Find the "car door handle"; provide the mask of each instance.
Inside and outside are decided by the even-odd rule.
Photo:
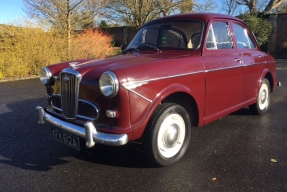
[[[235,60],[233,61],[238,62],[242,62],[243,59],[241,58],[235,58]]]
[[[265,56],[260,55],[257,57],[262,58]]]

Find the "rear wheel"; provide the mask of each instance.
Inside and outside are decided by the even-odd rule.
[[[158,166],[167,166],[172,164],[180,160],[185,153],[190,141],[191,131],[191,124],[189,116],[187,112],[184,108],[179,105],[175,104],[164,103],[157,108],[151,119],[146,131],[144,139],[145,151],[152,163]]]
[[[270,93],[271,93],[270,84],[268,80],[269,79],[264,79],[261,85],[257,96],[257,100],[255,104],[251,105],[250,108],[254,114],[258,114],[260,115],[266,113],[269,107],[270,103],[270,98],[271,100]]]

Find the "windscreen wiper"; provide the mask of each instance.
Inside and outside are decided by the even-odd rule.
[[[148,48],[156,50],[158,53],[160,51],[158,47],[156,45],[148,43],[144,43],[137,47],[139,49],[147,49]]]
[[[133,53],[131,52],[135,52],[133,51],[139,52],[138,48],[130,48],[125,50],[121,53],[124,54],[129,52]]]

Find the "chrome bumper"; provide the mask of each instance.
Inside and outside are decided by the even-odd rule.
[[[124,145],[128,142],[128,138],[127,134],[118,134],[104,133],[98,132],[92,122],[89,122],[89,121],[85,123],[84,127],[83,127],[66,122],[55,117],[45,112],[43,108],[41,106],[37,106],[36,109],[38,113],[38,124],[44,124],[45,122],[46,121],[55,126],[65,131],[74,135],[82,138],[86,140],[86,145],[88,148],[92,148],[95,144],[96,143],[105,144],[103,145],[117,146]]]

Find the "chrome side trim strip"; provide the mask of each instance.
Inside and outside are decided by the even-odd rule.
[[[125,88],[131,90],[129,89],[134,89],[143,85],[148,84],[148,82],[126,82],[128,83],[123,83],[123,85]]]
[[[90,148],[94,146],[96,142],[97,143],[100,143],[104,145],[117,146],[124,145],[128,142],[128,138],[127,134],[118,134],[106,133],[98,132],[92,122],[89,121],[85,123],[85,127],[83,127],[69,123],[65,121],[63,121],[45,112],[43,108],[41,106],[37,106],[36,108],[38,112],[39,124],[44,124],[45,120],[54,126],[55,126],[60,129],[79,137],[86,139],[86,146]]]
[[[125,88],[128,90],[133,93],[146,100],[151,103],[153,101],[140,94],[131,89],[129,89]]]
[[[122,84],[122,88],[123,87],[128,90],[137,95],[150,102],[152,102],[153,101],[149,99],[133,90],[134,89],[141,86],[149,83],[149,82],[166,79],[173,78],[177,77],[190,75],[202,73],[214,72],[223,70],[234,69],[242,67],[247,67],[249,66],[262,64],[273,63],[271,62],[259,62],[250,65],[246,65],[242,64],[242,65],[228,67],[222,68],[213,69],[209,70],[203,70],[195,72],[186,73],[175,75],[163,77],[156,78],[144,80],[138,81],[130,81]]]
[[[125,88],[127,84],[128,85],[131,86],[131,84],[142,84],[140,85],[146,84],[152,81],[154,81],[166,79],[173,78],[177,77],[190,75],[195,74],[197,74],[205,72],[205,71],[202,70],[200,71],[187,73],[175,75],[163,77],[156,78],[145,80],[133,82],[132,81],[125,83],[122,84]]]
[[[145,80],[133,82],[134,81],[127,82],[122,84],[122,88],[123,87],[128,90],[151,103],[152,101],[153,100],[149,99],[133,90],[134,89],[143,85],[147,84],[152,81],[154,81],[166,79],[173,78],[177,77],[190,75],[195,74],[203,73],[205,71],[197,71],[199,72],[194,72],[182,74],[170,76],[156,78]]]
[[[219,68],[210,70],[206,70],[204,71],[205,73],[210,72],[220,71],[223,70],[234,69],[244,67],[243,65],[240,65],[236,66],[222,68]]]

